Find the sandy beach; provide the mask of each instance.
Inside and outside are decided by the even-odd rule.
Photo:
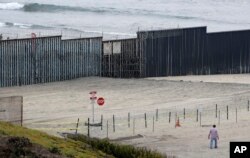
[[[91,129],[91,136],[103,138],[107,136],[107,128],[106,124],[109,120],[109,138],[112,139],[140,134],[140,138],[118,141],[122,143],[146,147],[150,149],[157,150],[168,155],[174,155],[178,157],[197,158],[205,158],[214,157],[223,158],[229,157],[229,141],[250,141],[249,131],[250,129],[250,113],[247,109],[247,102],[250,98],[250,83],[249,74],[243,75],[224,75],[167,77],[140,79],[118,79],[94,77],[83,78],[67,81],[42,84],[17,87],[8,87],[0,89],[0,97],[20,95],[24,96],[24,125],[28,127],[44,131],[51,134],[58,135],[58,132],[73,132],[72,128],[74,128],[77,118],[80,118],[79,132],[86,134],[86,127],[82,125],[86,122],[88,117],[92,119],[92,112],[89,97],[89,92],[93,90],[97,91],[97,97],[105,97],[105,106],[95,106],[95,120],[100,122],[100,116],[103,115],[104,121],[104,126],[102,131],[98,128]],[[211,124],[217,124],[220,137],[218,150],[209,150],[209,141],[207,137]],[[182,126],[178,128],[174,127],[175,116],[179,117]],[[220,111],[220,121],[215,116],[215,105],[217,104]],[[197,108],[202,114],[202,122],[196,120],[196,112]],[[112,118],[115,114],[116,122],[116,128],[114,133],[112,127]],[[226,119],[226,106],[229,105],[229,120]],[[147,128],[145,128],[144,116],[145,112],[147,115]],[[131,116],[130,128],[128,128],[128,112]],[[159,110],[158,119],[155,114],[157,108]],[[186,115],[184,120],[183,111],[184,107],[186,111]],[[169,121],[169,111],[172,115],[170,124]],[[236,107],[238,111],[237,120],[235,113]],[[153,118],[155,121],[153,125]]]

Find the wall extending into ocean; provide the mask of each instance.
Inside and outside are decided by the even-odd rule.
[[[207,33],[206,27],[194,27],[192,28],[181,28],[164,30],[146,31],[137,32],[137,38],[105,41],[102,41],[102,37],[84,38],[76,39],[62,40],[60,36],[43,37],[23,39],[5,40],[0,40],[0,87],[35,84],[73,79],[78,77],[95,76],[127,78],[151,77],[185,75],[197,75],[243,73],[250,73],[250,30],[245,30],[211,33]]]

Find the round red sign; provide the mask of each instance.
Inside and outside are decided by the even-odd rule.
[[[98,97],[97,103],[99,106],[103,106],[105,102],[104,99],[105,98],[100,97],[99,99]]]

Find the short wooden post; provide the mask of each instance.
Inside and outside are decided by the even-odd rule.
[[[158,121],[158,109],[156,109],[156,121]]]
[[[133,118],[133,135],[135,135],[135,118]]]
[[[175,114],[175,124],[177,120],[177,111]]]
[[[108,120],[107,121],[107,139],[108,137],[109,127]]]
[[[228,110],[229,112],[228,106],[227,104],[227,121],[229,117],[229,115]]]
[[[103,130],[103,115],[101,115],[101,130]]]
[[[115,132],[115,115],[113,115],[113,132]]]
[[[128,128],[130,128],[130,113],[128,113]]]
[[[200,111],[200,113],[200,128],[201,126],[201,117],[202,115]]]
[[[219,120],[218,118],[218,123],[220,126],[220,109],[218,112],[219,117],[218,115]]]
[[[147,128],[147,118],[146,113],[144,114],[145,118],[144,116],[145,120],[145,128]]]
[[[236,124],[237,122],[237,106],[236,108]]]
[[[171,112],[169,112],[169,124],[171,121]]]
[[[216,111],[215,112],[216,114],[215,115],[217,119],[217,112],[218,108],[216,103]]]
[[[90,119],[88,117],[88,134],[87,134],[89,138],[90,136]]]
[[[153,115],[153,117],[153,133],[154,131],[154,125],[155,119]]]
[[[77,134],[78,130],[79,122],[79,118],[78,118],[76,126],[76,129],[75,134]]]
[[[23,126],[23,97],[21,97],[21,126]]]
[[[249,110],[249,105],[250,103],[248,99],[248,101],[248,112]]]
[[[196,122],[198,122],[198,110],[197,108],[196,117]]]
[[[185,109],[184,107],[183,116],[185,120]]]

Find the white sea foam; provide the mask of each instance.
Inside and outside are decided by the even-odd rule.
[[[33,26],[30,24],[16,23],[14,23],[14,26],[16,26],[20,28],[29,28]]]
[[[5,25],[5,23],[0,22],[0,27],[4,27]]]
[[[5,10],[15,10],[23,8],[24,4],[19,3],[15,2],[10,2],[12,3],[0,3],[0,9]]]

